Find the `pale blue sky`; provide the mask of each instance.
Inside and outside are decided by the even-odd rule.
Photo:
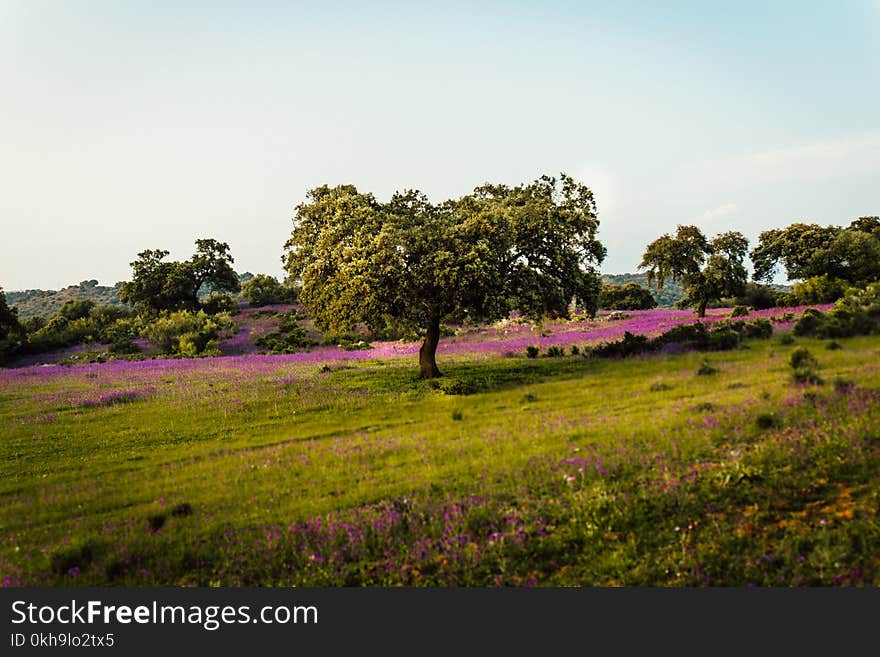
[[[486,181],[513,184],[564,171],[582,179],[597,195],[603,240],[609,251],[603,272],[634,271],[646,243],[680,223],[697,223],[709,234],[737,228],[754,241],[759,231],[799,220],[841,224],[880,208],[880,0],[842,3],[778,2],[554,2],[416,3],[192,3],[0,0],[0,283],[5,289],[54,288],[96,277],[103,285],[129,278],[129,262],[144,248],[168,248],[174,258],[189,258],[196,238],[210,236],[229,242],[238,270],[277,274],[294,207],[314,185],[352,183],[385,199],[394,189],[419,188],[436,200],[464,194]]]

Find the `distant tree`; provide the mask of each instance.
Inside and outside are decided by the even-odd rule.
[[[16,308],[8,306],[6,296],[2,288],[0,288],[0,365],[7,363],[9,359],[20,351],[23,347],[25,336],[23,328],[19,322]]]
[[[753,282],[748,282],[742,294],[732,299],[729,305],[738,306],[744,306],[759,309],[766,309],[778,306],[785,296],[785,293],[768,285],[764,285]]]
[[[240,282],[237,274],[232,267],[234,260],[229,251],[229,246],[214,239],[199,239],[195,241],[197,251],[190,260],[182,264],[190,269],[196,291],[205,286],[209,293],[220,292],[227,292],[236,293],[240,291]]]
[[[292,235],[286,246],[285,264],[289,281],[302,285],[299,299],[323,327],[342,333],[361,321],[371,328],[384,329],[389,321],[405,328],[419,328],[425,338],[419,353],[420,373],[424,379],[439,376],[436,354],[442,324],[462,320],[478,321],[502,318],[515,308],[530,316],[566,316],[573,301],[595,313],[600,283],[596,269],[606,252],[596,238],[598,223],[593,195],[587,187],[562,174],[559,180],[545,176],[530,184],[513,187],[487,184],[474,190],[473,194],[434,205],[419,191],[398,192],[385,204],[351,186],[319,187],[308,192],[307,201],[297,206]]]
[[[598,302],[599,308],[607,310],[638,310],[655,308],[657,303],[649,289],[635,283],[631,282],[623,285],[603,284]]]
[[[729,232],[721,234],[709,241],[696,226],[679,226],[674,237],[666,234],[649,244],[638,269],[645,269],[649,285],[654,284],[660,290],[668,278],[683,285],[685,296],[677,305],[694,308],[699,317],[704,317],[709,303],[723,297],[741,295],[745,290],[747,272],[743,263],[748,247],[747,239],[740,232]]]
[[[841,280],[856,286],[863,286],[880,278],[880,219],[871,216],[858,218],[846,228],[813,224],[796,223],[785,228],[765,231],[760,234],[758,244],[750,253],[754,268],[753,278],[757,281],[771,281],[775,274],[779,263],[783,265],[789,280],[803,280],[821,276]]]
[[[242,296],[254,307],[277,304],[292,303],[295,299],[294,290],[281,284],[275,277],[259,273],[242,283]]]
[[[58,313],[69,320],[81,319],[87,317],[96,306],[95,302],[88,299],[77,299],[66,301]]]
[[[138,259],[130,264],[133,270],[132,280],[122,284],[119,290],[119,299],[126,304],[155,313],[165,310],[195,310],[199,308],[199,291],[204,288],[211,292],[237,292],[241,289],[238,277],[231,266],[233,259],[229,252],[229,246],[212,239],[198,239],[196,243],[196,252],[191,259],[183,262],[171,262],[163,260],[170,252],[162,250],[146,250],[138,254]]]

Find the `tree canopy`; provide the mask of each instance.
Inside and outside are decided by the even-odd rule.
[[[845,281],[853,285],[862,286],[880,278],[880,217],[868,216],[857,219],[846,227],[799,223],[793,224],[783,229],[773,229],[760,233],[758,244],[750,253],[754,268],[753,279],[771,281],[776,273],[778,264],[783,263],[788,280],[801,280],[822,276]]]
[[[229,252],[229,246],[214,239],[199,239],[195,242],[196,252],[191,259],[182,262],[164,261],[170,252],[163,250],[145,250],[138,254],[138,259],[130,264],[133,270],[132,280],[122,284],[119,291],[119,298],[122,302],[152,312],[199,309],[199,291],[204,288],[212,292],[237,292],[241,289],[238,277],[232,267],[233,259]]]
[[[336,331],[349,331],[359,322],[377,331],[391,324],[421,330],[425,337],[420,353],[420,371],[423,378],[440,376],[435,357],[442,324],[465,320],[474,322],[500,319],[516,309],[531,317],[567,316],[573,302],[594,314],[601,283],[597,270],[606,252],[596,237],[598,222],[594,197],[588,188],[562,173],[559,179],[547,176],[516,187],[488,184],[476,188],[472,194],[434,205],[419,191],[397,192],[386,204],[350,185],[310,189],[305,202],[297,206],[292,234],[285,246],[284,263],[291,283],[301,285],[300,300],[323,327]]]
[[[606,310],[633,310],[654,309],[658,304],[649,289],[634,282],[630,282],[620,285],[603,283],[599,300],[599,307]]]
[[[1,287],[0,289],[0,364],[4,363],[21,349],[24,342],[24,331],[19,321],[16,307],[10,308],[7,303],[6,295]]]
[[[748,249],[748,241],[741,233],[732,231],[721,234],[709,241],[696,226],[679,225],[674,237],[666,234],[649,243],[638,269],[645,269],[649,285],[655,284],[659,290],[669,278],[684,286],[685,295],[679,304],[683,307],[694,307],[699,317],[704,317],[708,304],[723,297],[740,295],[744,292],[748,274],[743,263]]]

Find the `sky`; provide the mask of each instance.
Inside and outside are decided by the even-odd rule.
[[[281,257],[297,204],[317,185],[352,184],[385,200],[396,190],[419,189],[436,201],[463,196],[485,182],[515,185],[565,171],[590,187],[597,198],[605,274],[634,271],[648,242],[684,223],[698,225],[709,235],[740,229],[754,244],[760,231],[800,221],[844,225],[859,216],[880,215],[880,0],[837,2],[444,2],[156,2],[0,0],[0,285],[7,290],[62,287],[92,278],[107,286],[130,277],[130,264],[143,249],[165,248],[174,260],[189,258],[197,238],[212,237],[229,243],[236,270],[283,276]]]

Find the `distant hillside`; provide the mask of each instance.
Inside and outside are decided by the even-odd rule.
[[[118,283],[112,287],[98,285],[97,280],[90,280],[59,290],[46,290],[34,289],[22,291],[6,291],[8,305],[18,308],[19,318],[24,319],[36,316],[50,317],[60,309],[67,300],[88,299],[98,304],[122,305],[117,296],[118,290],[122,283]]]
[[[649,288],[652,295],[657,301],[659,307],[673,307],[675,303],[683,297],[683,293],[679,285],[674,281],[666,280],[663,289],[658,292],[654,285]],[[648,288],[647,280],[645,274],[623,273],[625,274],[602,274],[603,282],[611,284],[620,285],[632,282],[636,283],[641,286]]]
[[[61,290],[48,290],[34,289],[22,291],[5,291],[7,302],[10,307],[18,307],[19,319],[25,319],[36,316],[48,318],[55,314],[67,300],[88,299],[99,305],[116,305],[128,307],[121,303],[118,297],[118,291],[123,282],[118,282],[112,287],[98,285],[98,280],[87,280],[75,285],[71,285]],[[239,280],[243,282],[254,276],[249,271],[238,275]],[[199,291],[199,297],[207,296],[210,292],[207,288]]]

